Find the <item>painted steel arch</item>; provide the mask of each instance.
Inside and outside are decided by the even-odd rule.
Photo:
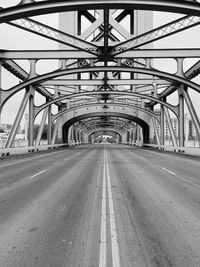
[[[46,1],[30,3],[22,4],[22,3],[14,7],[7,8],[0,11],[0,23],[6,22],[17,19],[27,17],[46,14],[53,13],[69,11],[85,10],[92,9],[102,9],[106,8],[111,9],[134,9],[147,10],[164,11],[168,12],[188,14],[198,16],[200,16],[200,3],[192,1],[176,0],[119,0],[78,0],[70,0],[66,1],[62,0],[58,0],[56,1]]]
[[[140,125],[143,130],[143,135],[145,144],[146,143],[148,143],[149,135],[149,125],[143,120],[139,118],[132,115],[127,114],[118,112],[112,113],[114,112],[109,112],[105,114],[104,112],[92,112],[94,113],[90,113],[82,115],[77,116],[70,119],[63,123],[63,138],[66,138],[62,141],[66,142],[67,139],[68,141],[68,131],[71,125],[72,125],[76,122],[80,121],[87,118],[98,117],[102,116],[107,117],[118,117],[133,121]]]
[[[61,76],[81,73],[102,72],[106,71],[109,72],[123,72],[136,73],[150,75],[155,76],[178,83],[184,84],[184,85],[193,89],[199,93],[200,93],[200,86],[197,84],[193,82],[187,80],[179,76],[160,71],[145,68],[127,67],[110,66],[108,67],[94,67],[80,68],[76,68],[65,70],[56,71],[46,74],[34,77],[21,83],[20,84],[2,92],[2,105],[12,96],[16,93],[25,88],[28,86],[40,83],[50,79],[56,78]],[[65,99],[65,95],[64,97],[56,98],[52,100],[52,104],[58,101],[63,100]]]
[[[116,128],[118,127],[114,128],[107,127],[103,128],[105,127],[101,127],[97,128],[93,127],[88,131],[85,132],[89,135],[90,135],[96,132],[104,130],[102,131],[112,131],[116,133],[121,134],[124,132],[120,131],[121,130]]]
[[[102,134],[104,134],[104,131],[108,132],[105,134],[109,134],[107,135],[111,134],[110,135],[114,134],[112,135],[116,134],[115,135],[117,134],[120,138],[122,135],[122,134],[118,132],[116,131],[118,130],[106,130],[105,128],[105,131],[102,127],[101,129],[95,131],[95,130],[87,135],[91,137],[93,134],[99,134],[97,133]]]
[[[69,109],[67,109],[55,115],[52,115],[52,122],[53,122],[58,118],[67,113],[71,111],[84,108],[93,107],[98,107],[96,106],[102,107],[103,105],[104,104],[100,104],[96,103],[98,104],[86,104],[81,106],[75,107],[73,107]],[[129,108],[135,110],[140,110],[140,111],[145,113],[153,117],[159,122],[159,120],[157,116],[152,112],[141,107],[135,106],[135,107],[131,105],[127,104],[126,105],[118,104],[107,104],[107,106],[112,106],[122,108]],[[40,113],[38,113],[34,115],[36,116]]]

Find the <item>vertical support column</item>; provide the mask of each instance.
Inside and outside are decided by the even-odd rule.
[[[170,133],[170,135],[172,139],[173,146],[178,146],[175,134],[174,133],[173,127],[172,125],[171,118],[169,112],[169,110],[165,107],[164,109],[167,122]]]
[[[19,109],[17,114],[13,125],[7,140],[6,141],[5,148],[10,148],[14,139],[20,123],[25,110],[27,104],[30,96],[30,90],[25,89],[27,90],[26,91],[24,97],[22,101]]]
[[[70,146],[71,142],[71,127],[69,127],[68,132],[68,143]]]
[[[185,146],[184,133],[184,94],[183,96],[184,87],[185,86],[181,85],[178,92],[179,94],[179,146],[183,147]]]
[[[165,127],[163,126],[165,126],[164,111],[164,107],[165,106],[161,105],[161,113],[160,128],[160,141],[161,145],[164,145],[164,140],[165,136],[164,131]],[[166,98],[163,98],[163,101],[166,101]]]
[[[152,117],[152,121],[155,134],[157,143],[160,147],[160,140],[157,127],[155,119]]]
[[[137,131],[136,144],[139,145],[140,143],[140,127],[137,123],[137,127],[136,125],[137,129]]]
[[[195,129],[199,137],[200,137],[200,123],[194,107],[189,95],[188,92],[187,88],[184,88],[183,93],[188,109],[189,112],[195,127]]]
[[[40,144],[40,143],[42,136],[43,131],[47,116],[48,112],[48,108],[45,108],[43,114],[40,125],[36,140],[36,146],[39,146]]]
[[[52,144],[55,144],[57,132],[58,132],[59,120],[59,118],[57,118],[57,119],[54,126],[52,138]]]
[[[137,136],[137,127],[135,124],[133,131],[133,144],[135,145],[136,144]]]
[[[1,118],[2,106],[1,105],[2,101],[1,97],[2,91],[1,87],[2,89],[2,69],[1,60],[0,63],[0,127],[1,125]]]
[[[28,140],[28,146],[34,146],[34,90],[32,86],[30,86],[31,93],[29,99],[29,123]]]
[[[52,128],[52,109],[51,104],[48,108],[48,118],[47,131],[47,135],[48,145],[51,145]],[[50,99],[45,100],[48,102],[49,100]]]

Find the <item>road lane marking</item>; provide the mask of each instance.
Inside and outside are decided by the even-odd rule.
[[[106,170],[108,194],[109,213],[110,221],[111,238],[112,254],[112,263],[114,267],[120,267],[120,263],[119,252],[118,242],[117,233],[115,216],[113,200],[111,186],[109,170],[107,160],[107,153],[106,155]]]
[[[111,240],[112,262],[112,266],[115,267],[120,267],[120,262],[119,251],[117,233],[115,216],[113,199],[111,187],[111,182],[107,160],[107,155],[105,149],[104,151],[104,159],[103,172],[102,193],[102,199],[101,220],[101,224],[100,245],[99,266],[100,267],[106,267],[107,263],[107,228],[106,230],[107,225],[106,220],[107,222],[107,213],[106,215],[107,204],[108,202],[108,209],[110,228]]]
[[[30,177],[30,179],[31,179],[45,172],[46,172],[46,170],[42,170],[44,171],[39,171],[41,172],[37,173]]]
[[[70,157],[66,158],[63,160],[66,161],[70,159]]]
[[[106,230],[106,175],[105,160],[105,156],[104,159],[103,176],[102,193],[102,201],[101,218],[101,227],[100,244],[100,248],[99,263],[99,267],[106,267],[106,259],[107,249]]]
[[[171,174],[176,176],[176,173],[173,172],[165,168],[162,168],[163,170]]]

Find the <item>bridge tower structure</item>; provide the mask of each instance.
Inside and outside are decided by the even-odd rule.
[[[19,44],[13,36],[13,49],[0,48],[0,111],[3,115],[5,104],[19,92],[24,93],[10,132],[4,146],[8,148],[12,147],[18,129],[28,109],[28,146],[40,145],[43,131],[47,124],[47,137],[49,145],[59,143],[82,143],[92,139],[102,132],[112,132],[122,142],[132,144],[155,143],[160,147],[165,145],[165,131],[167,126],[172,144],[176,147],[184,147],[186,136],[185,124],[186,120],[185,113],[188,113],[197,134],[200,139],[200,127],[198,106],[194,100],[200,101],[200,89],[198,77],[200,72],[200,54],[199,41],[194,45],[197,35],[192,34],[192,38],[184,39],[182,43],[176,46],[173,40],[177,35],[197,29],[200,24],[200,5],[199,0],[179,0],[175,1],[163,0],[150,1],[144,0],[111,0],[70,0],[66,1],[60,0],[51,1],[17,0],[10,3],[6,0],[0,10],[0,25],[8,25],[57,44],[57,49],[49,49],[48,45],[40,49],[16,49],[14,44]],[[155,12],[177,14],[176,18],[170,19],[158,26],[153,26],[152,17]],[[5,74],[4,70],[9,71],[13,77],[18,79],[15,85],[5,89],[1,84]],[[45,70],[41,73],[37,72],[40,61],[46,61],[49,68],[53,59],[59,64],[51,71]],[[59,20],[59,28],[50,23],[51,17],[45,22],[37,16],[55,14]],[[156,45],[161,40],[165,41],[170,37],[170,46],[165,47],[166,43],[159,50]],[[40,114],[40,126],[35,138],[34,132],[34,124]],[[21,61],[28,61],[29,68],[25,69]],[[173,116],[177,122],[177,132],[173,123]],[[166,68],[166,60],[171,62],[170,68]],[[43,97],[44,102],[38,101],[38,95]],[[1,36],[3,40],[7,33],[2,32]],[[174,96],[176,101],[171,101]],[[24,37],[21,43],[25,41]]]

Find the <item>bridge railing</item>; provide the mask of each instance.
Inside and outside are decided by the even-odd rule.
[[[148,144],[144,144],[144,147],[151,147],[157,149],[169,151],[171,151],[184,154],[192,155],[196,156],[200,156],[200,148],[194,147],[196,148],[188,147],[182,147],[176,146],[164,145]]]
[[[11,154],[17,154],[31,152],[43,150],[54,149],[54,148],[65,147],[69,145],[65,143],[63,144],[46,145],[36,146],[19,147],[13,148],[6,148],[0,149],[0,156],[7,156]]]

